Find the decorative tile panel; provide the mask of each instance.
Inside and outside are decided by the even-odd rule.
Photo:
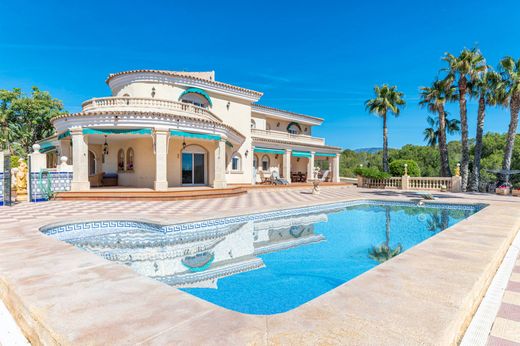
[[[41,174],[37,172],[30,173],[30,202],[38,202],[47,201],[49,198],[49,194],[60,192],[70,191],[73,172],[50,172]]]

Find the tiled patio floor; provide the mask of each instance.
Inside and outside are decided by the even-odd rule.
[[[266,190],[250,191],[246,195],[221,199],[173,201],[169,202],[85,201],[56,201],[36,204],[24,203],[10,207],[0,208],[0,229],[10,229],[19,233],[21,237],[39,238],[24,230],[49,223],[72,222],[77,220],[114,218],[152,220],[166,224],[270,210],[295,207],[353,199],[377,199],[410,200],[418,197],[413,193],[388,190],[381,191],[343,187],[324,187],[319,195],[311,195],[310,188],[302,189]],[[520,262],[517,263],[501,308],[491,334],[489,344],[498,344],[520,340],[518,336],[520,323]],[[506,206],[510,210],[517,210],[520,198],[502,197],[492,195],[435,193],[439,200],[451,203],[493,203]],[[265,320],[272,330],[273,343],[287,341],[287,334],[278,328],[278,339],[274,338],[276,326],[281,325],[277,321],[285,318],[276,316]],[[239,326],[248,330],[253,340],[253,331],[261,326],[251,319],[245,319]],[[175,330],[166,330],[154,336],[154,341],[159,341],[170,336],[172,342],[177,335]],[[359,334],[355,336],[357,341],[369,329],[363,320],[359,319]],[[398,340],[399,334],[394,329],[385,331],[389,342]],[[9,240],[4,237],[0,242],[0,249],[2,244],[15,243],[18,239]],[[88,254],[83,254],[96,263],[93,268],[100,266],[99,261]],[[393,266],[386,266],[378,272],[391,272]],[[84,335],[74,335],[73,339],[85,341]],[[207,311],[212,315],[219,316],[223,314],[218,311]],[[393,262],[406,262],[406,252],[399,260]],[[425,335],[417,335],[415,341],[424,340]],[[105,271],[110,271],[114,268],[101,264]],[[286,330],[293,321],[285,320]],[[396,272],[399,280],[407,279]],[[146,280],[138,285],[150,285]],[[63,244],[56,244],[56,249],[61,248]],[[371,341],[380,341],[385,339],[375,338]],[[355,293],[356,285],[350,290]],[[354,323],[350,314],[347,317]],[[90,269],[81,269],[81,273]],[[186,324],[181,329],[189,328]],[[293,314],[299,318],[301,314]],[[468,233],[471,228],[466,226]],[[335,295],[341,294],[340,289]]]

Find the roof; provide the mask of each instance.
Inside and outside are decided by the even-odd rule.
[[[132,70],[126,71],[110,74],[106,80],[107,85],[113,78],[120,76],[143,73],[148,73],[159,74],[172,77],[180,77],[187,78],[192,80],[211,84],[218,87],[219,86],[224,88],[231,89],[242,92],[252,94],[259,98],[263,95],[263,93],[249,89],[243,88],[229,84],[224,83],[212,80],[213,79],[198,77],[196,72],[189,72],[169,71],[165,70],[143,69],[138,70]]]
[[[279,115],[285,115],[292,116],[309,120],[312,123],[316,123],[321,124],[324,120],[323,118],[297,113],[276,108],[258,104],[253,104],[252,106],[252,110],[258,112],[267,111],[272,115],[276,115],[276,113],[279,113]]]

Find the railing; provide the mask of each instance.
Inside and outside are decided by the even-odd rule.
[[[306,135],[298,134],[292,134],[287,132],[279,131],[268,130],[258,129],[252,129],[251,131],[253,136],[258,136],[267,138],[272,139],[280,139],[290,141],[296,141],[304,143],[324,145],[326,141],[322,138],[314,137]]]
[[[461,192],[461,176],[445,177],[409,177],[411,176],[394,177],[383,179],[376,179],[358,176],[357,179],[357,184],[359,187],[372,188],[385,188],[407,190],[429,190],[442,191]]]
[[[204,108],[196,106],[192,104],[162,99],[127,97],[106,97],[102,98],[95,98],[83,102],[82,107],[85,112],[96,110],[124,110],[127,108],[133,108],[158,109],[168,111],[179,111],[205,117],[210,120],[222,122],[220,121],[222,120],[210,111]]]
[[[451,191],[452,189],[452,177],[409,177],[409,189],[428,190],[440,190],[445,189]]]

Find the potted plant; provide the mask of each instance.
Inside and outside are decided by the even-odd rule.
[[[507,183],[503,183],[498,187],[496,189],[496,194],[503,195],[509,195],[511,192],[511,185]]]
[[[512,194],[513,196],[517,196],[520,197],[520,182],[513,184]]]

